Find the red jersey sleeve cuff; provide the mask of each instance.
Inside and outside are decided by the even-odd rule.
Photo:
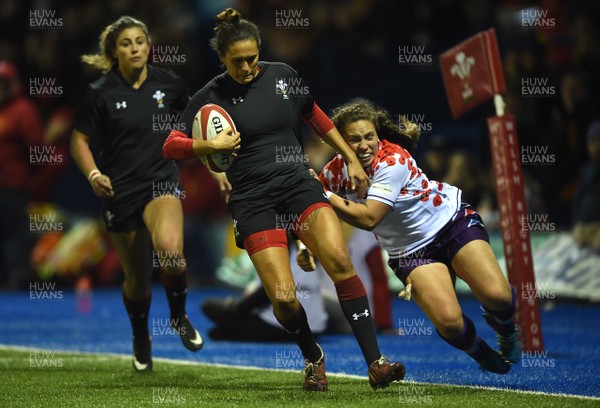
[[[163,145],[163,154],[166,159],[179,160],[192,158],[196,157],[193,151],[193,139],[189,138],[186,134],[178,130],[172,130]]]
[[[311,111],[307,114],[303,116],[304,121],[308,126],[320,136],[324,135],[330,131],[334,128],[334,124],[322,110],[318,106],[315,102]]]

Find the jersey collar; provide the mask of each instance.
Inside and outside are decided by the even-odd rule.
[[[240,84],[233,79],[228,73],[226,70],[224,73],[224,77],[230,84],[241,88],[245,88],[250,87],[259,80],[267,69],[269,65],[268,62],[263,61],[259,61],[258,63],[257,70],[257,74],[253,80],[249,84],[245,85]]]
[[[127,82],[122,78],[118,71],[118,67],[115,63],[110,71],[113,76],[119,83],[128,88],[135,91],[138,91],[144,88],[149,81],[153,77],[155,69],[152,65],[146,63],[148,73],[145,81],[141,84],[139,88],[135,89]]]

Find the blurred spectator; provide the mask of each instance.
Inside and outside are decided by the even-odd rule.
[[[442,181],[447,172],[448,163],[452,146],[444,135],[440,134],[434,134],[428,138],[426,144],[422,143],[417,147],[417,153],[423,157],[420,161],[420,167],[428,176],[430,180]]]
[[[572,207],[573,221],[573,233],[575,241],[582,247],[591,247],[600,250],[600,121],[594,121],[588,128],[586,136],[589,159],[582,167],[581,176],[581,184],[574,198]]]
[[[309,161],[310,167],[319,173],[324,166],[335,154],[335,150],[325,143],[312,132],[304,141],[304,152]]]
[[[43,148],[43,137],[41,120],[36,106],[23,93],[16,67],[9,61],[0,61],[0,250],[1,270],[2,280],[11,290],[24,286],[29,278],[31,270],[29,259],[29,254],[31,247],[28,219],[26,211],[30,193],[36,190],[36,180],[33,173],[37,169],[34,164],[41,164],[46,154]]]
[[[220,196],[219,184],[210,174],[208,169],[198,160],[187,160],[179,162],[182,189],[182,204],[184,215],[184,254],[188,264],[189,276],[192,284],[216,284],[215,273],[225,254],[227,245],[227,230],[230,226],[230,218],[226,204]]]
[[[450,155],[445,176],[440,180],[452,185],[459,187],[462,191],[462,200],[468,202],[477,209],[485,193],[482,175],[482,170],[479,163],[472,154],[465,150],[460,150]]]

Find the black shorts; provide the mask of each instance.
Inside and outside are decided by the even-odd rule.
[[[246,238],[252,234],[261,231],[275,229],[284,229],[291,231],[304,228],[299,222],[300,216],[309,206],[319,203],[330,204],[325,195],[322,185],[307,170],[297,175],[284,187],[275,188],[259,197],[238,199],[232,198],[228,205],[233,218],[235,239],[238,247],[244,249],[243,243]]]
[[[129,232],[146,227],[143,218],[143,213],[145,208],[151,201],[168,195],[183,198],[185,193],[181,191],[178,175],[171,175],[164,179],[150,182],[141,182],[129,183],[128,185],[114,188],[115,192],[115,196],[111,198],[106,198],[103,200],[102,211],[103,218],[108,232]]]

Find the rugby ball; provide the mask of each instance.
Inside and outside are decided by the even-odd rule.
[[[227,128],[231,128],[235,134],[236,128],[229,114],[221,107],[215,104],[208,104],[201,107],[194,118],[192,129],[192,137],[196,139],[200,139],[208,141],[213,139],[222,131]],[[227,170],[234,161],[234,156],[230,154],[215,153],[205,156],[198,157],[204,165],[216,172],[223,172]]]

